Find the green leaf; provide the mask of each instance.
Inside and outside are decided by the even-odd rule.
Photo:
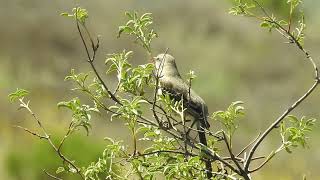
[[[301,2],[302,4],[302,0],[287,0],[287,3],[290,4],[291,8],[293,9],[297,7]]]
[[[69,102],[63,102],[65,101],[57,103],[57,107],[60,108],[62,107],[71,108],[71,106]]]
[[[119,38],[120,37],[122,33],[130,34],[134,31],[133,30],[131,27],[127,26],[119,26],[118,35],[117,37]]]
[[[73,16],[68,13],[64,12],[64,13],[59,14],[62,16]]]
[[[56,171],[56,175],[57,174],[61,173],[65,171],[65,168],[63,167],[58,167]]]
[[[289,147],[285,147],[286,152],[291,153],[292,153],[292,152]]]
[[[133,15],[129,12],[125,12],[125,15],[128,16],[129,19],[133,19],[134,18]]]
[[[242,101],[237,101],[235,102],[234,102],[228,107],[226,111],[217,111],[212,114],[211,119],[215,120],[219,122],[226,128],[228,136],[232,136],[237,128],[238,128],[238,121],[237,121],[243,114],[244,116],[244,111],[243,113],[244,107],[240,105],[244,104],[243,103]]]
[[[229,9],[229,14],[236,15],[245,16],[249,16],[249,17],[253,15],[250,11],[252,9],[256,7],[255,4],[249,4],[245,2],[242,2],[242,0],[235,0],[235,6]]]
[[[280,130],[280,134],[282,138],[283,144],[285,147],[287,152],[291,153],[291,151],[290,147],[296,147],[300,146],[304,148],[308,147],[307,144],[307,140],[308,138],[307,133],[311,131],[314,124],[315,120],[314,118],[308,119],[305,116],[300,119],[295,116],[291,115],[289,115],[285,118],[290,121],[288,122],[282,122]]]
[[[264,28],[269,27],[269,23],[265,21],[261,23],[260,26]]]
[[[124,33],[128,35],[133,35],[134,37],[134,42],[136,42],[148,51],[148,53],[151,53],[151,42],[157,35],[154,30],[150,27],[153,23],[153,19],[151,15],[153,14],[149,13],[146,13],[139,17],[137,13],[135,12],[129,13],[131,12],[126,12],[125,15],[129,18],[127,22],[123,25],[119,26],[118,35],[119,38],[123,32]]]
[[[28,95],[29,93],[30,92],[24,89],[19,89],[19,88],[14,92],[9,94],[8,96],[10,100],[10,102],[12,102],[16,101],[16,100],[24,97]]]
[[[77,7],[72,9],[72,13],[70,13],[64,12],[59,15],[62,15],[60,16],[71,17],[78,20],[80,23],[85,24],[86,19],[88,19],[89,15],[88,16],[88,12],[87,10],[80,7]]]
[[[111,144],[114,144],[115,142],[112,138],[108,137],[105,137],[104,140]]]

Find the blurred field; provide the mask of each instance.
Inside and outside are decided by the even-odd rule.
[[[60,162],[46,143],[28,135],[12,126],[22,125],[32,129],[36,128],[31,117],[22,111],[17,111],[17,107],[9,103],[7,95],[18,87],[31,90],[31,106],[43,121],[52,134],[61,137],[70,118],[70,114],[56,108],[56,102],[80,95],[70,92],[71,84],[62,80],[72,67],[78,71],[89,71],[81,44],[74,25],[70,20],[59,16],[61,12],[68,11],[73,7],[79,5],[88,10],[90,15],[88,26],[95,35],[101,35],[101,48],[98,53],[97,62],[100,72],[105,71],[104,60],[106,54],[127,49],[135,52],[132,60],[133,64],[145,63],[147,57],[144,51],[131,42],[130,38],[116,38],[118,27],[125,21],[124,12],[134,10],[141,12],[153,12],[155,21],[155,28],[160,36],[154,43],[155,53],[163,52],[166,48],[170,48],[170,53],[176,57],[182,74],[186,74],[191,68],[198,76],[193,87],[207,102],[211,112],[226,108],[231,102],[240,100],[245,102],[247,116],[242,122],[235,141],[239,149],[265,128],[313,83],[311,68],[295,47],[285,44],[283,39],[277,33],[271,34],[260,28],[256,20],[230,16],[227,12],[230,6],[229,1],[213,0],[193,1],[163,0],[159,1],[137,0],[124,0],[68,1],[58,0],[54,1],[32,0],[0,0],[0,108],[1,112],[0,131],[0,179],[17,180],[47,179],[41,169],[46,169],[53,172]],[[318,122],[311,136],[310,149],[299,149],[292,154],[283,153],[275,159],[259,173],[254,174],[255,179],[301,179],[304,173],[310,179],[320,179],[319,165],[320,159],[320,127]],[[104,146],[103,137],[108,136],[128,140],[122,126],[119,122],[110,123],[109,119],[95,116],[92,134],[88,137],[82,132],[70,139],[64,151],[84,165],[98,157]],[[320,2],[315,0],[305,0],[304,6],[308,26],[305,46],[318,62],[320,54],[319,16]],[[319,118],[320,91],[318,90],[294,112],[297,116],[305,115]],[[268,0],[268,7],[286,18],[285,0]],[[260,152],[268,152],[280,144],[280,139],[275,132]],[[112,79],[108,83],[113,84]]]

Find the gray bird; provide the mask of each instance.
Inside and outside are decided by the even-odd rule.
[[[206,134],[204,130],[209,128],[210,126],[207,120],[208,114],[208,109],[206,104],[204,100],[191,89],[189,87],[183,80],[180,75],[176,65],[174,57],[170,55],[165,53],[166,54],[160,54],[154,58],[155,65],[156,69],[157,77],[159,76],[160,88],[164,93],[168,93],[172,99],[173,97],[176,101],[180,101],[183,97],[183,102],[187,108],[186,112],[194,118],[194,123],[197,123],[197,127],[199,138],[199,142],[204,145],[207,146]],[[212,168],[210,160],[204,160],[207,172],[206,173],[209,180],[212,176]]]
[[[168,54],[160,54],[154,58],[155,66],[159,77],[160,87],[163,92],[169,94],[173,98],[179,102],[183,96],[185,107],[187,107],[186,113],[190,115],[195,119],[199,120],[202,128],[208,129],[210,126],[207,120],[208,114],[208,109],[206,104],[204,100],[190,88],[190,96],[189,93],[189,85],[185,82],[183,80],[180,75],[175,62],[175,58]]]

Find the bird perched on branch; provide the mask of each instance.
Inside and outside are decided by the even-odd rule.
[[[157,75],[159,78],[161,92],[162,91],[169,94],[172,99],[173,97],[176,101],[180,101],[182,97],[186,108],[186,113],[190,115],[200,122],[201,127],[207,130],[210,126],[207,120],[208,114],[208,109],[206,104],[204,100],[190,88],[188,84],[182,79],[177,67],[174,57],[168,54],[160,54],[154,58],[155,66],[157,71]]]
[[[197,127],[199,136],[199,142],[206,146],[207,146],[207,142],[205,130],[209,128],[210,126],[207,120],[208,114],[208,109],[206,104],[204,100],[190,88],[190,87],[181,77],[177,68],[176,62],[174,57],[170,55],[165,53],[166,54],[159,54],[158,56],[154,57],[154,61],[156,69],[156,78],[159,78],[160,86],[161,91],[168,94],[172,98],[177,101],[180,101],[183,97],[183,102],[186,108],[186,113],[190,115],[194,118],[194,123],[197,123]],[[209,180],[212,176],[211,171],[212,171],[211,162],[208,160],[205,161],[207,172],[207,176]]]

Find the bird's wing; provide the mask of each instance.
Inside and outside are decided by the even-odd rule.
[[[189,114],[198,119],[203,119],[203,126],[205,126],[205,128],[209,128],[209,123],[207,122],[208,110],[204,100],[191,89],[189,94],[189,86],[180,78],[173,78],[167,79],[169,78],[167,78],[160,79],[160,81],[163,92],[169,94],[171,98],[175,99],[176,101],[180,101],[183,96],[185,106],[187,107],[187,110]]]

